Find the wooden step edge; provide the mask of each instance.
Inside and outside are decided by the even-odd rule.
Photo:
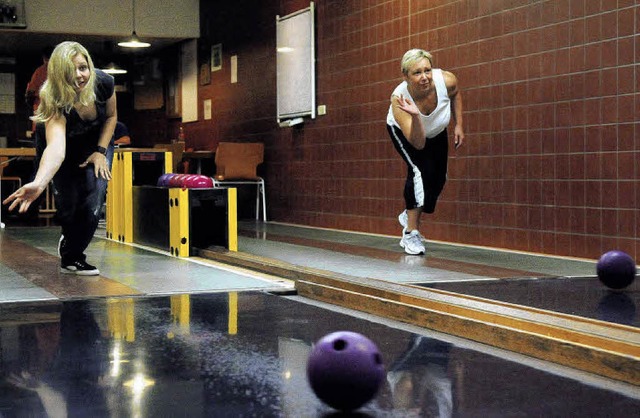
[[[630,327],[611,327],[598,321],[547,311],[510,304],[506,310],[504,303],[494,303],[490,300],[479,301],[474,298],[470,299],[456,293],[448,294],[444,298],[440,292],[435,293],[428,289],[376,279],[350,276],[328,271],[298,266],[286,262],[244,253],[206,250],[200,250],[200,256],[263,272],[297,281],[302,280],[349,291],[362,293],[424,308],[431,309],[471,318],[498,325],[515,328],[577,344],[583,344],[632,356],[640,356],[640,336],[637,329]]]
[[[332,278],[323,278],[313,277],[305,281],[347,291],[360,293],[418,307],[469,318],[498,326],[503,326],[560,340],[575,344],[580,344],[626,355],[640,358],[640,345],[637,341],[637,333],[630,334],[626,340],[617,329],[609,335],[606,327],[599,327],[597,335],[591,330],[578,327],[568,321],[559,325],[551,318],[546,320],[539,315],[531,315],[528,311],[514,313],[514,309],[505,314],[501,309],[493,309],[489,308],[479,309],[473,306],[468,306],[455,300],[451,301],[434,300],[422,294],[415,295],[405,294],[403,289],[399,292],[383,288],[379,288],[340,281]]]
[[[465,299],[471,301],[476,301],[482,303],[489,303],[493,306],[501,306],[507,308],[516,308],[522,311],[528,311],[532,313],[543,313],[547,315],[552,315],[558,319],[584,323],[590,325],[602,326],[602,321],[596,319],[578,316],[555,311],[551,311],[543,309],[523,305],[519,305],[507,302],[470,295],[463,294],[439,289],[428,288],[428,291],[445,296],[451,296]],[[640,328],[623,324],[606,322],[608,329],[617,329],[625,333],[637,334],[640,339]],[[425,287],[417,286],[411,284],[405,284],[404,286],[425,291]]]

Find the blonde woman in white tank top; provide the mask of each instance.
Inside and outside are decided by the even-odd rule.
[[[423,49],[411,49],[404,54],[401,64],[404,81],[394,89],[387,117],[387,126],[392,142],[407,165],[408,169],[404,192],[406,210],[400,214],[399,220],[403,228],[402,238],[400,244],[408,254],[424,254],[425,250],[419,230],[421,213],[434,213],[436,203],[446,181],[446,170],[448,155],[448,136],[447,128],[453,119],[453,141],[456,149],[464,143],[464,132],[462,124],[462,99],[457,79],[453,73],[432,67],[433,61],[431,54]]]

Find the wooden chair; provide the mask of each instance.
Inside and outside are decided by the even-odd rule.
[[[185,142],[174,142],[176,143],[164,144],[155,144],[153,148],[172,152],[172,165],[174,173],[179,173],[179,168],[183,158],[183,154],[185,150]]]
[[[261,164],[264,160],[264,143],[252,143],[220,142],[215,153],[216,174],[213,179],[214,183],[214,187],[235,186],[240,185],[255,185],[257,189],[256,194],[256,220],[259,220],[260,208],[260,201],[262,204],[262,215],[263,221],[267,221],[266,208],[265,183],[263,178],[257,175],[257,166]]]
[[[8,163],[10,158],[6,157],[0,157],[0,181],[4,181],[13,182],[17,184],[16,190],[22,186],[22,180],[20,177],[16,176],[12,176],[4,177],[3,175],[3,171],[5,167]]]

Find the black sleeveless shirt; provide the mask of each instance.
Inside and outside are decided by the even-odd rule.
[[[96,80],[95,85],[96,100],[95,104],[96,108],[96,118],[93,120],[82,120],[76,111],[73,107],[70,112],[63,112],[66,119],[66,153],[61,169],[77,168],[82,163],[95,151],[98,144],[103,127],[107,118],[106,109],[107,102],[114,92],[114,78],[110,75],[99,69],[95,69]],[[40,157],[46,146],[46,135],[44,123],[38,123],[36,130],[36,145],[38,157]]]

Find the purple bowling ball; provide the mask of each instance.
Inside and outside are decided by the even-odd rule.
[[[622,289],[628,286],[634,281],[636,274],[636,265],[632,257],[623,251],[617,250],[611,250],[602,255],[597,264],[597,275],[599,279],[603,284],[612,289]]]
[[[358,333],[346,331],[338,331],[325,336],[316,343],[309,356],[307,366],[307,377],[312,389],[319,399],[336,410],[345,411],[351,411],[357,409],[372,399],[376,394],[385,376],[385,371],[381,355],[376,345],[366,337]]]

